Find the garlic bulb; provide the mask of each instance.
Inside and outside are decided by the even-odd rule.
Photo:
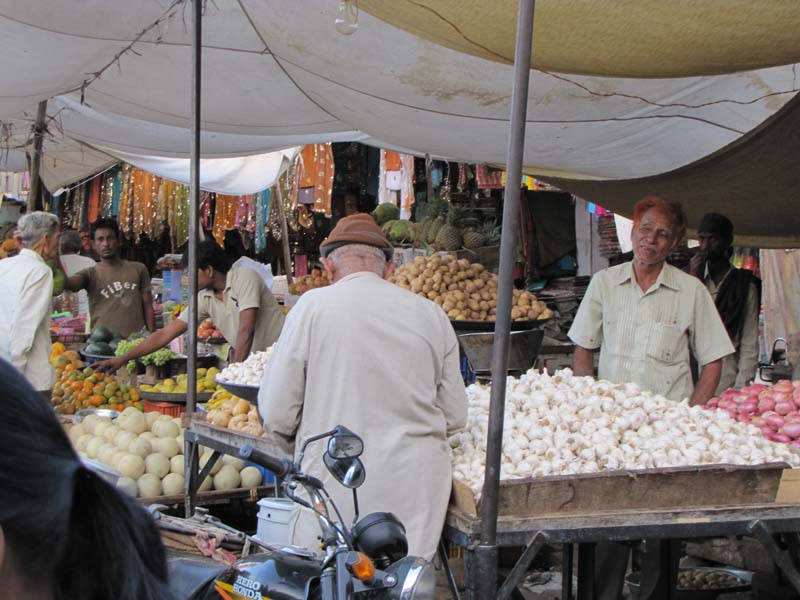
[[[509,378],[507,384],[501,475],[501,479],[509,479],[629,469],[680,467],[714,464],[759,464],[784,461],[794,467],[800,467],[800,454],[794,447],[766,440],[756,426],[738,422],[724,411],[713,411],[689,406],[686,401],[677,403],[643,390],[633,383],[617,384],[574,375],[569,368],[551,374],[532,370],[519,378]],[[466,431],[451,437],[454,476],[470,486],[476,494],[480,493],[484,477],[490,387],[474,383],[467,388],[469,406]]]
[[[221,381],[243,385],[260,386],[263,378],[263,374],[266,364],[275,348],[274,344],[264,351],[255,352],[249,355],[246,360],[240,363],[233,363],[221,371],[218,376]]]

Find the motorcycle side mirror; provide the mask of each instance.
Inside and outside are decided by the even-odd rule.
[[[331,474],[338,481],[344,486],[351,489],[355,489],[361,486],[365,480],[365,471],[363,463],[356,457],[335,458],[327,451],[323,457],[324,463]]]
[[[327,447],[327,451],[330,456],[335,459],[358,458],[363,452],[363,441],[359,436],[343,426],[338,426],[335,431],[329,439]]]

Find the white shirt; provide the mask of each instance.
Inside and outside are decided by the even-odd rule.
[[[6,359],[23,374],[37,391],[51,390],[54,382],[54,371],[49,362],[51,341],[49,329],[52,309],[52,290],[53,278],[52,271],[39,254],[24,248],[16,257],[0,260],[0,357]]]
[[[730,355],[734,350],[711,296],[701,281],[667,264],[662,269],[655,283],[645,293],[636,281],[631,262],[599,271],[592,279],[568,335],[573,342],[586,349],[600,348],[599,377],[617,383],[632,382],[675,401],[690,397],[693,390],[689,360],[691,351],[701,366]]]
[[[89,257],[82,256],[78,254],[61,255],[61,262],[65,270],[66,277],[72,276],[85,269],[97,266],[96,262]],[[79,314],[89,314],[89,309],[88,295],[86,290],[81,290],[77,292],[79,307]]]

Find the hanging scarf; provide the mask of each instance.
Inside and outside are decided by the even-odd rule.
[[[270,190],[265,190],[257,194],[256,205],[255,232],[255,251],[259,254],[265,251],[266,247],[266,227],[270,204]]]

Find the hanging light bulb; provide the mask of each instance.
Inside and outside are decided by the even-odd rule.
[[[337,15],[335,21],[335,27],[338,32],[344,35],[352,35],[358,28],[358,7],[357,0],[339,0]]]

